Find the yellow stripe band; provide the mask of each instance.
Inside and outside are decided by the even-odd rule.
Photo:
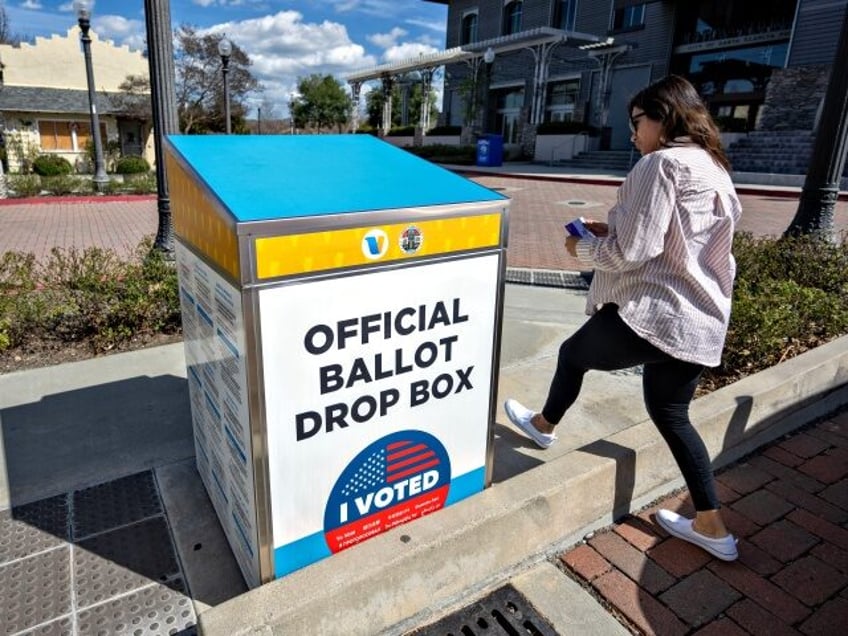
[[[176,235],[198,249],[203,255],[232,276],[236,281],[240,280],[240,271],[238,249],[238,240],[234,228],[229,225],[216,210],[205,193],[169,152],[165,155],[171,203],[173,224]]]
[[[354,228],[275,237],[256,238],[255,245],[257,279],[265,279],[363,265],[383,263],[489,247],[497,247],[500,243],[502,213],[488,214],[417,222]]]

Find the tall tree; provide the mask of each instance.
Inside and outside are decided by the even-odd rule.
[[[225,132],[222,61],[218,51],[218,43],[224,38],[222,34],[199,35],[195,27],[183,25],[178,28],[176,35],[177,44],[175,55],[177,104],[181,133]],[[250,58],[234,41],[228,69],[228,81],[232,118],[232,128],[234,132],[246,132],[245,117],[247,110],[245,97],[260,88],[259,81],[249,72]]]
[[[310,128],[321,131],[335,128],[338,132],[342,132],[349,119],[351,104],[351,100],[341,84],[330,75],[314,74],[306,78],[299,78],[298,83],[299,96],[294,97],[290,105],[290,111],[296,127],[301,128]]]
[[[385,96],[380,88],[375,88],[367,93],[366,98],[367,119],[370,126],[377,128],[381,126]],[[408,124],[412,126],[418,125],[421,117],[421,108],[425,97],[421,82],[415,82],[409,86],[407,110]],[[392,86],[392,126],[402,126],[402,87],[396,83]],[[438,117],[437,98],[435,93],[431,91],[429,102],[431,121],[435,121]]]
[[[21,42],[21,38],[19,35],[12,33],[10,23],[4,6],[0,6],[0,44],[9,44],[16,45]]]
[[[151,97],[151,87],[150,80],[144,75],[128,75],[119,86],[121,93],[113,97],[111,101],[116,110],[125,116],[150,122],[152,116]]]

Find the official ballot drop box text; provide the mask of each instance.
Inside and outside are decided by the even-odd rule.
[[[296,570],[368,538],[481,491],[490,481],[507,224],[507,198],[368,135],[312,136],[170,136],[165,153],[172,209],[197,467],[247,583],[253,587]]]

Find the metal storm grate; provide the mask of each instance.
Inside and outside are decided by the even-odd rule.
[[[499,636],[503,635],[514,636],[557,636],[557,632],[532,606],[529,601],[511,586],[508,585],[497,590],[488,596],[434,623],[411,632],[408,636]]]
[[[505,281],[509,283],[527,284],[541,286],[566,288],[570,289],[585,290],[589,287],[589,276],[580,273],[563,271],[508,268],[506,272]]]

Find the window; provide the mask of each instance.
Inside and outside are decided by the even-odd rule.
[[[513,88],[499,91],[496,98],[497,109],[496,110],[496,128],[503,136],[504,143],[518,143],[518,133],[521,110],[524,103],[524,88]]]
[[[645,4],[637,4],[621,8],[615,10],[613,20],[613,31],[632,29],[644,25],[645,15]]]
[[[521,0],[514,0],[505,5],[504,12],[504,25],[503,34],[508,35],[520,32],[522,19],[523,3]]]
[[[478,39],[477,31],[478,23],[478,13],[470,13],[462,17],[460,40],[461,45],[469,44],[477,41]]]
[[[557,3],[557,14],[555,20],[556,27],[563,30],[571,31],[575,30],[576,8],[577,0],[559,0]]]
[[[85,150],[91,135],[90,123],[83,121],[64,121],[42,120],[38,124],[42,150],[46,152],[53,151],[81,152]],[[101,138],[106,140],[105,124],[101,124]]]
[[[563,81],[550,84],[548,89],[547,120],[553,122],[568,121],[572,121],[574,117],[575,106],[578,100],[580,89],[580,82],[578,78],[573,80]]]

